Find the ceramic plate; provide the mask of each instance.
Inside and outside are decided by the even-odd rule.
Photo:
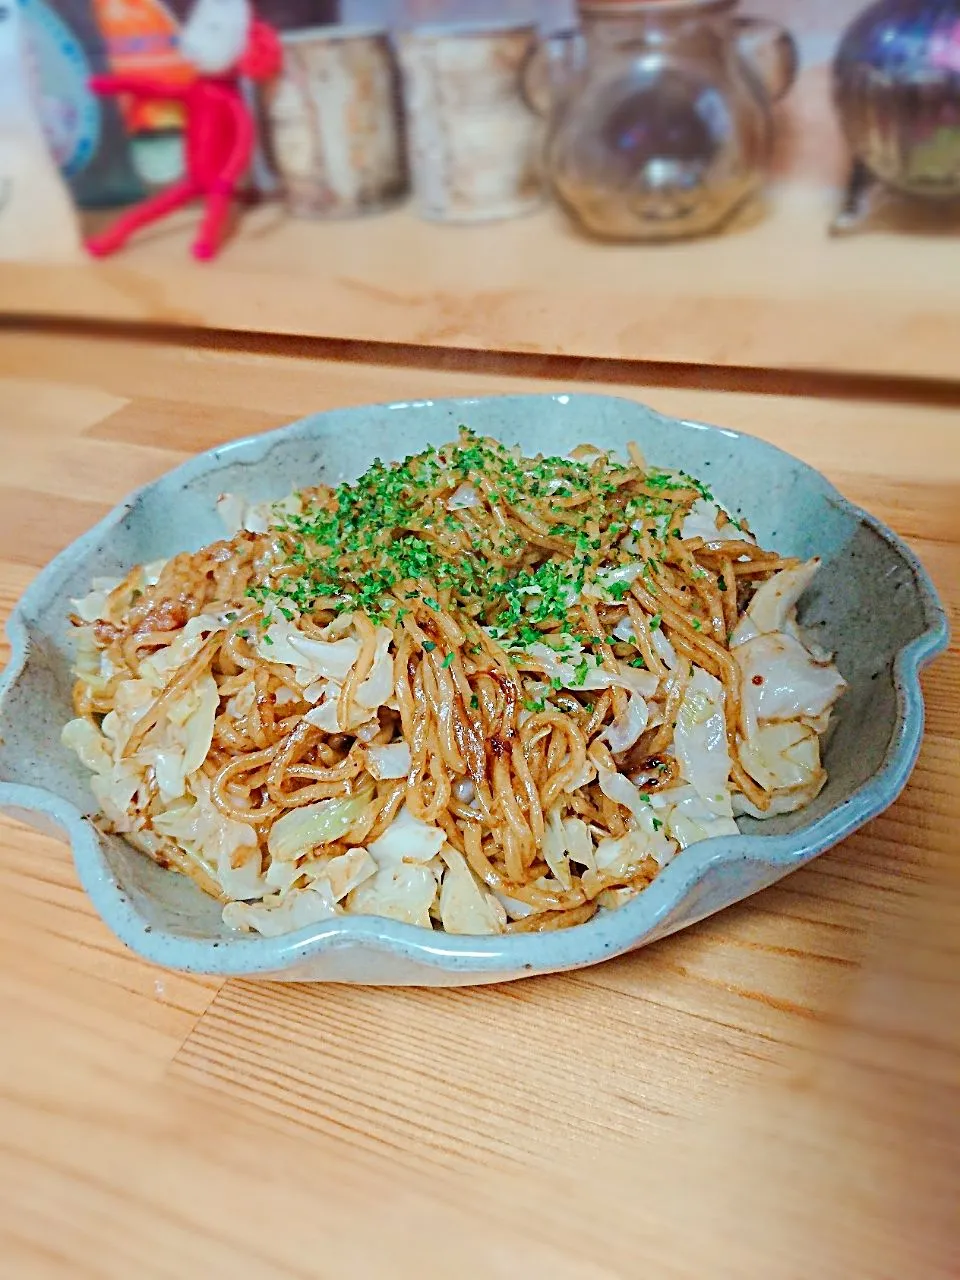
[[[592,964],[666,936],[770,885],[829,848],[891,804],[905,784],[917,756],[924,725],[919,669],[947,646],[944,611],[923,568],[891,531],[844,500],[824,478],[800,461],[755,438],[699,424],[668,419],[632,401],[599,396],[560,395],[418,402],[334,411],[203,454],[134,495],[55,559],[28,589],[8,624],[13,653],[0,689],[0,808],[34,825],[60,832],[70,840],[81,881],[105,921],[131,948],[161,965],[212,974],[373,983],[451,985],[498,981]],[[652,464],[681,467],[703,479],[729,511],[746,513],[761,542],[789,556],[822,556],[825,565],[800,605],[800,621],[835,658],[849,684],[824,753],[830,781],[816,801],[801,812],[759,823],[743,818],[740,836],[706,840],[681,852],[642,893],[624,907],[571,929],[538,936],[457,937],[379,918],[345,917],[276,939],[231,933],[220,921],[220,907],[182,876],[162,870],[118,837],[101,835],[88,817],[93,807],[84,769],[60,743],[60,728],[71,715],[70,601],[97,575],[121,575],[132,565],[203,545],[223,535],[213,504],[224,490],[257,500],[281,497],[305,481],[337,483],[360,475],[376,455],[393,460],[454,437],[460,422],[531,452],[564,453],[583,441],[620,450],[635,439]]]

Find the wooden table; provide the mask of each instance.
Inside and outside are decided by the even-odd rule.
[[[925,677],[930,725],[916,774],[898,805],[842,846],[763,894],[644,952],[577,974],[475,991],[381,990],[223,982],[160,972],[125,952],[92,912],[64,847],[8,820],[0,822],[0,1265],[2,1277],[254,1277],[672,1277],[694,1280],[954,1280],[960,1273],[960,942],[960,653],[956,646]],[[531,357],[501,357],[193,334],[140,336],[11,326],[0,332],[0,602],[6,611],[40,566],[126,492],[201,448],[338,404],[517,389],[608,389],[677,413],[751,431],[801,455],[895,526],[921,554],[956,619],[960,601],[960,388],[865,384]]]

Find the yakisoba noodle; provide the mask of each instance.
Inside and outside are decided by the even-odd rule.
[[[542,930],[574,925],[637,894],[686,844],[736,831],[735,815],[783,813],[809,803],[826,781],[818,748],[843,682],[831,662],[797,627],[794,606],[818,568],[758,547],[747,526],[722,510],[702,483],[683,473],[649,468],[634,447],[625,461],[585,444],[569,457],[531,457],[463,429],[458,441],[393,464],[375,462],[357,483],[307,489],[274,506],[248,507],[231,496],[220,500],[232,536],[161,564],[134,568],[120,583],[100,581],[76,607],[78,650],[75,714],[63,735],[89,769],[102,823],[222,901],[229,925],[277,935],[345,912],[382,915],[458,933]]]

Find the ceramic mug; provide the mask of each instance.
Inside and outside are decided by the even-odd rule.
[[[544,126],[526,104],[520,81],[537,39],[535,23],[419,27],[400,34],[399,41],[413,186],[421,217],[434,221],[468,222],[517,216],[537,208],[545,198],[540,170]]]
[[[398,72],[387,32],[377,28],[333,27],[285,33],[281,36],[284,56],[283,72],[271,90],[266,108],[272,158],[283,183],[288,210],[297,217],[348,217],[379,210],[393,204],[408,188],[403,144]]]

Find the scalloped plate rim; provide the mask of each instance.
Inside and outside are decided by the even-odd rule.
[[[818,485],[824,497],[883,538],[911,570],[927,628],[896,654],[893,675],[897,698],[897,725],[880,769],[836,808],[805,828],[780,836],[746,835],[710,838],[683,850],[640,895],[615,912],[601,912],[590,921],[557,934],[475,937],[449,935],[379,917],[343,917],[273,939],[249,934],[229,939],[191,939],[145,925],[109,867],[92,822],[73,805],[50,790],[0,780],[0,809],[14,814],[47,816],[67,835],[81,883],[103,920],[126,945],[147,959],[171,969],[219,975],[277,977],[325,951],[353,947],[402,956],[426,968],[500,979],[578,968],[628,952],[672,931],[671,919],[711,869],[748,861],[767,868],[768,874],[733,902],[748,897],[828,850],[890,806],[906,784],[918,756],[924,730],[924,704],[919,680],[920,670],[948,647],[949,631],[945,610],[922,563],[891,528],[846,498],[818,470],[783,449],[749,433],[666,415],[630,397],[558,392],[444,398],[347,407],[307,415],[280,428],[232,440],[197,455],[137,489],[53,558],[29,585],[7,620],[12,655],[0,679],[0,729],[2,733],[9,694],[21,677],[29,657],[29,635],[24,615],[70,562],[102,542],[146,493],[162,482],[188,481],[229,461],[249,465],[243,455],[269,449],[280,435],[327,416],[447,405],[463,408],[491,401],[618,402],[647,413],[660,424],[719,434],[781,457]],[[679,930],[715,912],[715,908],[674,925]]]

